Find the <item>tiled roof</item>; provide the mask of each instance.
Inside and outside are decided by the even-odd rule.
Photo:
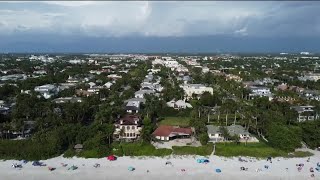
[[[158,127],[153,133],[154,136],[168,136],[172,133],[177,133],[177,134],[181,133],[183,134],[187,134],[191,135],[192,133],[192,129],[190,128],[177,128],[173,126],[168,126],[162,125]]]

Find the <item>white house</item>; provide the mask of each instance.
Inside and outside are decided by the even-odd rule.
[[[112,82],[108,82],[104,84],[104,88],[105,87],[108,89],[110,89],[113,84]]]
[[[156,93],[152,90],[140,90],[136,92],[135,93],[135,98],[144,98],[144,95],[147,94],[152,94]]]
[[[293,109],[298,113],[297,121],[299,122],[310,121],[317,119],[318,119],[318,115],[314,110],[314,106],[307,105],[305,106],[294,106],[290,108]]]
[[[171,107],[175,109],[181,109],[192,108],[192,105],[189,103],[185,102],[185,100],[181,100],[175,101],[176,100],[172,100],[166,103],[168,107]]]
[[[52,101],[58,104],[61,104],[69,102],[74,103],[82,102],[82,98],[80,97],[62,97],[55,99]]]
[[[179,63],[177,61],[173,60],[166,60],[168,61],[164,61],[164,65],[169,68],[171,68],[171,70],[173,70],[179,67]]]
[[[271,89],[263,86],[249,86],[249,90],[250,89],[252,93],[251,93],[248,95],[252,98],[256,96],[263,97],[268,97],[270,101],[271,100],[273,99],[273,95],[270,90]]]
[[[299,80],[304,81],[310,80],[311,81],[318,81],[320,78],[320,73],[308,73],[310,74],[306,74],[302,77],[298,77]]]
[[[36,86],[34,89],[34,91],[38,92],[46,99],[48,99],[55,95],[59,92],[59,87],[55,86],[56,85],[46,84],[48,85]]]
[[[156,64],[160,65],[163,65],[164,64],[164,60],[160,59],[154,59],[156,60],[152,61],[152,65],[158,65]]]
[[[210,70],[208,67],[202,67],[202,73],[208,73]]]
[[[186,96],[188,97],[192,97],[193,94],[200,95],[204,93],[205,92],[210,92],[208,93],[213,94],[213,88],[211,87],[207,87],[201,84],[184,84],[179,86],[184,90]]]

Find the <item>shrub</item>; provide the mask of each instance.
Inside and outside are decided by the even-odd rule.
[[[209,140],[208,134],[206,133],[202,133],[201,135],[200,133],[199,139],[201,144],[203,145],[207,145],[207,144]]]
[[[9,140],[1,140],[0,143],[0,158],[3,159],[19,159],[34,160],[47,159],[55,156],[60,154],[60,152],[57,148],[57,147],[52,144],[48,143],[39,143],[35,141],[29,140],[21,140],[17,141]]]
[[[301,145],[302,137],[302,133],[301,128],[297,127],[289,127],[278,125],[273,125],[270,129],[268,133],[268,137],[269,143],[272,147],[283,150],[287,152],[294,151],[294,149],[300,147]]]
[[[76,152],[72,149],[68,149],[68,150],[64,152],[63,157],[70,158],[70,157],[74,157],[76,154]]]

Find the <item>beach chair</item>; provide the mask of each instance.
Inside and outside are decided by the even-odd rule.
[[[72,165],[69,169],[68,167],[68,170],[74,170],[78,169],[78,167],[73,165],[73,167]]]
[[[95,163],[93,167],[97,168],[100,167],[100,164],[96,163],[96,165]]]
[[[51,167],[49,166],[48,169],[49,171],[53,171],[57,168]]]

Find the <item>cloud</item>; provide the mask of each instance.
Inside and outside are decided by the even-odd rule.
[[[119,2],[105,1],[59,1],[19,2],[0,2],[0,33],[4,33],[11,34],[17,32],[25,32],[63,34],[77,34],[81,36],[111,37],[130,36],[158,36],[162,37],[173,36],[193,36],[216,35],[239,36],[256,36],[260,37],[271,36],[320,36],[320,14],[318,11],[320,4],[313,2],[256,2],[252,1],[242,2],[212,2],[208,1],[196,2],[174,2],[138,1]]]

